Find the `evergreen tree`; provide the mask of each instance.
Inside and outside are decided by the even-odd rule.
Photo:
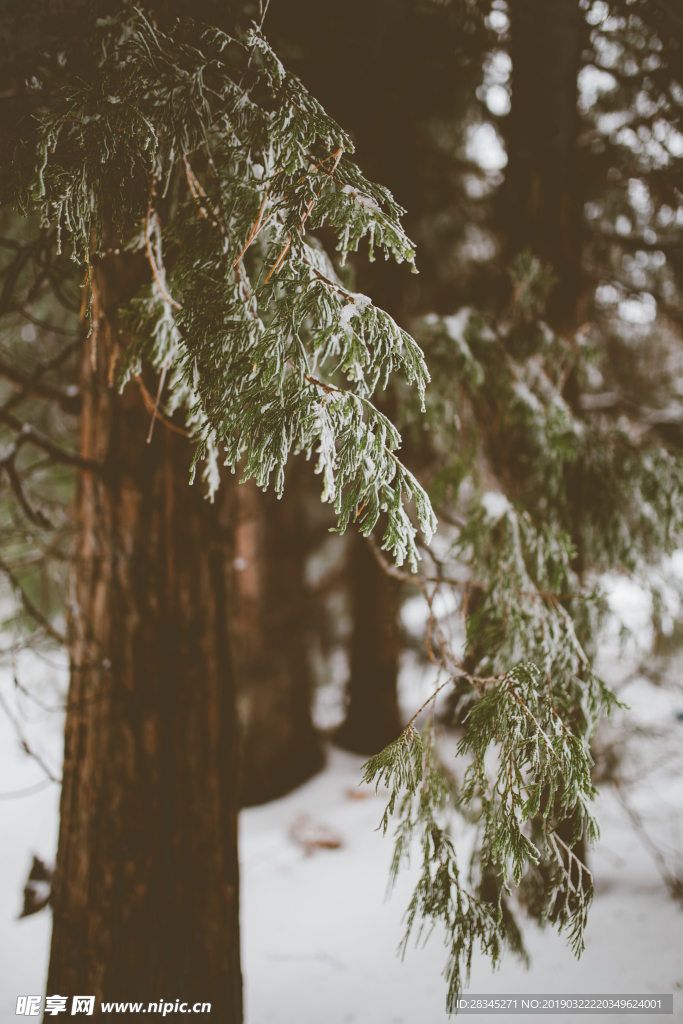
[[[115,290],[124,276],[112,260],[101,260],[90,274],[98,346],[84,345],[80,382],[82,401],[80,450],[97,465],[80,477],[75,506],[80,541],[74,565],[70,638],[71,682],[68,696],[58,851],[52,901],[54,918],[47,991],[70,995],[85,991],[111,998],[206,998],[226,1020],[241,1020],[237,867],[238,751],[227,608],[229,551],[225,501],[205,502],[199,489],[186,486],[193,456],[183,427],[156,429],[150,445],[143,443],[151,418],[138,386],[130,385],[119,395],[107,382],[118,344],[127,343],[116,313],[122,295]]]
[[[281,493],[290,452],[313,453],[342,530],[353,520],[366,535],[383,522],[382,548],[417,569],[416,520],[428,540],[435,524],[426,492],[398,458],[399,433],[371,398],[390,379],[396,408],[414,452],[430,451],[432,492],[452,524],[419,579],[430,608],[428,652],[439,672],[435,694],[400,736],[367,764],[365,777],[392,789],[383,827],[396,816],[395,875],[417,838],[423,851],[421,876],[409,909],[407,935],[441,922],[449,945],[449,1008],[454,1006],[477,944],[496,961],[505,945],[520,951],[512,889],[531,914],[566,929],[578,954],[593,891],[581,844],[596,838],[589,743],[598,719],[615,701],[591,667],[602,605],[594,574],[607,567],[636,571],[680,542],[681,456],[657,434],[638,432],[615,413],[620,404],[595,400],[592,367],[610,356],[602,335],[579,330],[592,302],[581,241],[566,213],[583,207],[572,160],[580,128],[575,112],[584,5],[514,0],[500,38],[516,57],[508,141],[511,168],[499,201],[506,212],[508,276],[492,267],[479,309],[427,318],[420,329],[433,375],[424,422],[420,402],[428,374],[417,343],[348,282],[341,261],[363,238],[411,264],[413,253],[391,194],[367,182],[349,158],[350,140],[275,57],[259,28],[220,30],[126,8],[87,33],[77,78],[67,78],[40,116],[37,136],[20,135],[16,162],[3,168],[2,197],[41,212],[86,271],[91,332],[83,349],[81,469],[73,688],[68,723],[51,984],[132,998],[149,983],[210,992],[227,1020],[240,1017],[236,919],[234,677],[229,645],[225,485],[221,484],[221,462]],[[459,751],[465,774],[452,779],[438,759],[434,699],[451,688],[465,708]],[[466,650],[457,651],[434,610],[436,594],[449,587],[466,623]],[[477,829],[469,871],[457,861],[447,808],[452,802]],[[178,484],[191,464],[200,468],[212,500]],[[535,48],[523,37],[534,12],[548,20]],[[148,448],[140,443],[151,418],[156,425]],[[555,119],[559,130],[549,138],[542,119]],[[519,224],[520,195],[532,217]],[[452,313],[441,290],[436,312]],[[340,257],[322,247],[333,236]],[[193,460],[184,431],[198,442]],[[418,384],[415,401],[403,378]],[[182,938],[167,920],[182,921]]]
[[[403,502],[414,495],[423,529],[433,530],[433,515],[425,495],[397,458],[398,434],[368,400],[380,379],[398,365],[423,388],[427,372],[416,344],[365,297],[345,287],[334,266],[303,228],[328,219],[340,233],[342,254],[368,233],[374,244],[412,261],[412,249],[397,221],[400,211],[387,192],[366,182],[345,155],[349,140],[277,61],[257,29],[229,36],[205,25],[155,22],[137,10],[124,9],[120,17],[99,22],[84,42],[78,76],[56,89],[35,137],[20,133],[15,163],[4,167],[3,196],[40,209],[86,270],[86,301],[91,327],[82,362],[81,464],[89,470],[80,480],[77,511],[81,540],[75,567],[72,685],[68,711],[61,830],[54,895],[55,920],[49,982],[54,990],[146,998],[150,984],[182,996],[201,990],[227,1019],[238,1019],[240,1003],[235,829],[238,783],[227,589],[226,488],[220,488],[218,454],[265,487],[274,471],[279,492],[290,449],[316,450],[328,500],[334,501],[342,529],[353,516],[368,531],[385,511],[387,548],[416,562],[415,532]],[[192,460],[188,426],[212,501],[181,481]],[[171,399],[162,403],[165,378],[171,382]]]
[[[642,9],[611,14],[607,4],[537,4],[530,0],[495,5],[501,39],[512,58],[511,113],[500,121],[509,156],[503,187],[496,196],[504,259],[513,261],[505,283],[498,260],[490,265],[486,302],[444,318],[428,317],[421,332],[433,378],[428,409],[433,458],[433,493],[440,515],[458,526],[424,590],[432,609],[437,592],[449,587],[467,625],[464,658],[449,640],[446,625],[430,614],[431,656],[439,668],[438,691],[452,692],[463,731],[457,804],[481,823],[466,891],[437,813],[445,800],[443,777],[436,768],[433,724],[424,753],[413,748],[412,722],[401,741],[368,764],[368,777],[395,780],[389,811],[399,812],[395,865],[398,869],[412,835],[421,835],[425,866],[409,912],[408,930],[441,919],[451,948],[449,1005],[458,993],[475,938],[497,956],[500,938],[519,946],[503,879],[513,876],[520,904],[535,917],[567,927],[577,953],[592,887],[584,849],[594,826],[560,805],[563,798],[548,777],[527,792],[525,836],[535,844],[537,863],[514,867],[518,852],[501,837],[501,821],[514,805],[515,771],[498,747],[498,777],[487,779],[477,751],[485,737],[502,745],[515,715],[502,726],[499,675],[526,651],[551,701],[560,698],[569,727],[589,741],[591,710],[611,698],[590,668],[602,618],[597,573],[611,568],[646,576],[649,563],[680,543],[681,452],[662,428],[671,413],[671,395],[659,387],[660,412],[615,394],[594,393],[604,380],[624,379],[630,365],[630,389],[653,394],[644,360],[619,363],[624,348],[650,347],[671,329],[665,320],[640,337],[622,321],[604,315],[604,295],[615,278],[613,266],[602,264],[602,287],[595,291],[595,249],[588,249],[584,209],[595,222],[598,195],[604,211],[623,172],[602,162],[607,148],[586,131],[577,102],[586,60],[609,50],[599,29],[627,37],[611,50],[612,67],[639,51],[639,62],[657,69],[667,99],[648,108],[651,129],[670,142],[668,152],[646,153],[613,134],[620,164],[640,159],[640,181],[652,156],[668,181],[678,158],[676,61],[664,49]],[[611,101],[637,120],[643,96],[614,88]],[[497,935],[488,934],[473,896],[498,906]],[[605,234],[623,232],[613,205],[601,228]],[[586,119],[605,133],[599,105],[585,109]],[[631,179],[629,190],[637,202],[642,187]],[[440,874],[435,854],[451,866]],[[416,436],[423,437],[421,418],[414,418]],[[412,752],[419,767],[415,775],[408,761]],[[594,52],[586,51],[592,23]],[[677,51],[675,37],[666,48]]]

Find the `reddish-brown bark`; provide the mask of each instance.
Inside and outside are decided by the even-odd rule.
[[[54,925],[47,992],[90,995],[113,1000],[182,1000],[211,1002],[214,1019],[233,1024],[242,1020],[238,919],[237,808],[238,766],[233,672],[229,640],[228,583],[231,548],[226,492],[212,505],[204,499],[200,484],[187,485],[193,448],[184,436],[157,422],[151,444],[145,444],[150,418],[137,385],[131,381],[121,395],[109,385],[117,328],[115,310],[126,274],[112,261],[94,274],[99,321],[94,343],[86,342],[83,359],[81,447],[84,455],[104,462],[104,472],[82,474],[74,507],[79,540],[72,587],[72,677],[66,726],[61,821],[54,893]]]
[[[346,718],[334,735],[335,744],[362,754],[375,754],[398,737],[403,727],[398,703],[397,682],[401,644],[398,622],[401,583],[390,576],[380,567],[370,546],[360,533],[355,532],[350,545],[350,569],[353,624]]]
[[[236,670],[241,753],[240,805],[260,804],[290,791],[323,767],[323,751],[311,717],[312,678],[307,653],[303,576],[306,551],[299,483],[296,464],[279,501],[273,492],[262,493],[252,480],[235,489],[234,605],[230,614]]]

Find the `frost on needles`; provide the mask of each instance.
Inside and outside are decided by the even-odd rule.
[[[427,494],[396,455],[401,436],[370,399],[397,370],[423,394],[430,375],[417,342],[366,297],[345,287],[330,258],[309,231],[327,224],[337,234],[340,262],[367,237],[372,258],[374,248],[414,266],[414,251],[399,222],[402,211],[388,191],[367,181],[347,155],[353,149],[349,138],[280,62],[258,29],[239,39],[209,27],[184,23],[165,35],[135,8],[100,25],[102,60],[90,81],[75,79],[40,125],[38,176],[22,186],[24,204],[32,200],[72,248],[74,259],[87,265],[100,255],[105,225],[113,223],[129,249],[146,253],[154,280],[134,302],[128,319],[133,338],[121,384],[148,359],[172,388],[169,409],[185,408],[197,446],[194,465],[203,460],[210,493],[218,486],[218,457],[231,467],[243,462],[243,478],[283,491],[285,465],[291,452],[317,453],[324,499],[334,504],[340,531],[353,519],[367,536],[383,511],[387,522],[383,545],[398,562],[417,567],[416,529],[405,507],[414,498],[417,521],[428,542],[437,524]]]
[[[407,913],[404,943],[439,926],[447,946],[448,1008],[454,1010],[478,946],[497,964],[504,947],[525,956],[514,904],[535,920],[563,929],[575,954],[580,956],[594,885],[580,848],[597,840],[590,744],[600,718],[619,702],[594,671],[593,661],[606,606],[598,575],[609,568],[646,578],[649,564],[680,545],[683,532],[683,457],[637,429],[631,432],[621,416],[587,418],[562,393],[570,368],[581,383],[594,352],[588,343],[556,334],[544,321],[544,303],[550,281],[539,261],[522,254],[510,269],[515,288],[509,309],[496,319],[467,309],[452,318],[427,317],[421,335],[434,376],[423,416],[407,394],[402,407],[403,430],[424,430],[425,418],[441,454],[442,480],[469,483],[453,503],[461,520],[451,544],[432,554],[433,576],[421,575],[422,591],[429,607],[428,653],[437,674],[434,691],[397,740],[365,765],[365,781],[389,786],[389,800],[381,826],[395,828],[393,875],[407,862],[413,842],[421,849],[421,871]],[[447,694],[462,731],[457,750],[459,778],[438,759],[435,704],[438,693]],[[445,598],[466,622],[465,644],[453,643],[448,616],[434,611]],[[468,827],[452,834],[454,806]],[[427,713],[422,736],[415,729],[420,713]]]
[[[554,595],[574,580],[570,567],[571,547],[560,537],[538,535],[529,517],[508,506],[493,521],[484,503],[476,505],[459,541],[463,548],[474,545],[470,560],[475,571],[487,570],[486,594],[471,627],[487,635],[486,654],[478,663],[476,675],[466,670],[433,616],[430,624],[432,656],[438,672],[436,689],[396,741],[366,763],[364,781],[389,787],[390,797],[380,826],[385,833],[393,816],[396,820],[392,883],[410,856],[414,839],[421,848],[421,873],[406,914],[406,929],[400,949],[403,954],[413,932],[417,939],[441,924],[449,954],[445,972],[448,983],[448,1010],[454,1012],[478,945],[496,965],[505,947],[525,957],[521,936],[510,906],[513,885],[532,916],[566,929],[573,952],[580,956],[593,890],[592,874],[571,848],[582,835],[592,844],[600,835],[590,804],[596,790],[591,779],[592,760],[588,742],[600,716],[617,702],[595,673],[575,633],[574,622]],[[434,702],[438,692],[457,684],[465,688],[466,713],[456,754],[468,765],[460,788],[440,760],[436,744]],[[463,874],[450,829],[452,805],[475,827],[467,871]],[[426,708],[430,709],[423,737],[414,727],[417,717]]]

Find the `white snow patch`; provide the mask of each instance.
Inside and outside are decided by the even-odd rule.
[[[653,639],[652,626],[652,599],[650,594],[633,578],[615,574],[606,574],[600,579],[607,596],[608,605],[614,617],[611,631],[608,627],[604,642],[606,648],[611,646],[610,641],[614,642],[616,631],[628,630],[630,646],[648,651]]]
[[[472,354],[465,337],[465,332],[469,323],[472,311],[470,307],[464,307],[453,315],[443,318],[443,323],[450,338],[454,341],[463,357],[468,361],[472,361]]]
[[[470,127],[467,136],[466,152],[467,156],[485,170],[502,170],[506,165],[508,159],[501,136],[491,122],[484,122]]]
[[[502,492],[494,491],[487,491],[482,495],[481,504],[485,511],[487,519],[494,520],[498,520],[508,512],[512,510],[512,506],[508,499]]]
[[[341,191],[375,212],[381,213],[380,207],[377,204],[372,198],[355,190],[349,185],[343,185]]]
[[[367,296],[361,293],[354,293],[352,299],[342,309],[340,317],[340,322],[343,327],[349,325],[352,318],[361,316],[367,307],[372,304],[372,300]]]

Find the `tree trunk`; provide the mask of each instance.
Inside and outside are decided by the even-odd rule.
[[[511,20],[512,94],[511,112],[502,124],[509,158],[500,199],[509,255],[528,249],[551,267],[557,280],[549,299],[548,316],[552,326],[561,331],[573,331],[583,319],[582,296],[584,285],[581,269],[582,205],[577,184],[577,142],[580,126],[577,108],[580,56],[586,27],[577,0],[512,0],[510,7]]]
[[[134,381],[120,394],[110,384],[110,368],[117,352],[116,310],[126,274],[123,264],[110,257],[93,273],[99,320],[94,338],[86,341],[82,369],[82,453],[105,462],[103,473],[81,475],[74,512],[80,536],[72,587],[72,674],[66,725],[61,820],[54,893],[54,923],[47,992],[96,995],[98,999],[210,1002],[215,1019],[231,1024],[242,1020],[238,916],[237,807],[238,768],[233,676],[228,630],[228,570],[231,551],[224,492],[213,506],[203,499],[201,485],[188,486],[192,448],[187,439],[157,420],[151,444],[145,444],[151,418]]]
[[[363,754],[375,754],[398,737],[403,727],[398,703],[397,679],[401,646],[397,622],[400,605],[400,582],[387,575],[378,564],[370,544],[356,531],[352,537],[350,559],[353,624],[350,675],[347,691],[347,711],[345,720],[334,735],[334,742],[341,747]]]
[[[241,754],[240,801],[242,806],[258,804],[284,795],[316,773],[324,763],[323,750],[311,718],[312,679],[308,659],[304,613],[304,567],[306,551],[297,467],[294,463],[281,500],[271,492],[263,494],[252,480],[236,488],[235,568],[235,605],[231,612],[236,668]]]
[[[580,127],[578,111],[578,78],[586,24],[577,0],[511,0],[512,106],[504,126],[509,160],[501,196],[502,210],[510,255],[527,248],[552,268],[556,282],[549,296],[547,314],[550,324],[559,331],[573,334],[585,317],[588,292],[582,270],[582,199],[577,168],[577,144]],[[572,825],[563,821],[557,832],[566,843],[571,843]],[[585,863],[587,852],[583,837],[572,847],[577,857]],[[575,390],[575,381],[570,377],[564,393]],[[580,565],[580,538],[576,537],[578,561]]]

